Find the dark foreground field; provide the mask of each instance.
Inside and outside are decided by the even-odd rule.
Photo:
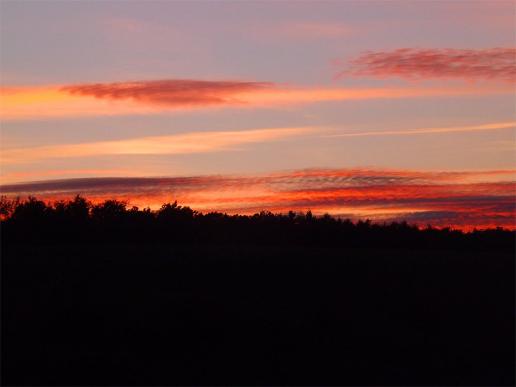
[[[17,242],[2,246],[2,381],[4,385],[496,385],[514,385],[514,256],[511,250],[490,251],[441,249],[385,249],[301,246],[211,245],[186,245],[75,243],[70,245]]]

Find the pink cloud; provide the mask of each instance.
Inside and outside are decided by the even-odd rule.
[[[389,77],[396,77],[412,79],[450,78],[470,80],[493,79],[516,82],[516,48],[466,49],[427,49],[401,48],[393,51],[381,51],[377,52],[369,51],[350,61],[347,67],[337,74],[337,78],[341,78],[347,75],[358,76]]]
[[[101,99],[128,100],[128,99],[151,104],[160,104],[181,106],[198,105],[209,105],[226,104],[234,102],[243,102],[236,99],[234,95],[244,92],[250,92],[269,88],[273,84],[265,82],[219,81],[190,80],[186,79],[180,80],[175,79],[171,80],[161,80],[128,82],[84,84],[65,86],[61,89],[73,95],[91,96]]]
[[[273,26],[269,29],[269,34],[275,34],[289,38],[310,39],[335,38],[349,36],[353,30],[349,26],[337,23],[298,22],[286,23],[281,25]]]
[[[243,33],[248,33],[250,37],[264,43],[273,44],[284,43],[285,41],[302,42],[330,39],[340,39],[348,37],[356,32],[356,27],[341,23],[310,21],[283,21],[281,22],[263,22],[256,24],[247,26]]]

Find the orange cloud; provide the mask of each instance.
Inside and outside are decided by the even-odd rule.
[[[382,77],[397,77],[413,79],[446,78],[453,78],[470,80],[481,79],[495,79],[512,82],[516,82],[516,48],[466,49],[425,49],[402,48],[392,51],[368,52],[352,60],[346,68],[337,74],[337,79],[346,75]]]
[[[330,213],[334,215],[355,219],[369,218],[376,221],[405,220],[424,226],[428,223],[437,226],[451,226],[466,229],[477,227],[500,226],[516,229],[516,208],[514,202],[514,193],[516,189],[516,170],[498,171],[454,171],[440,172],[361,169],[321,169],[252,176],[202,176],[167,178],[90,178],[6,185],[0,187],[0,193],[10,196],[25,196],[30,194],[50,200],[66,198],[81,193],[96,202],[112,198],[129,201],[132,205],[158,207],[164,202],[177,200],[182,204],[204,212],[216,210],[231,213],[248,214],[264,210],[279,212],[312,210],[315,214]]]
[[[69,117],[99,115],[109,115],[148,114],[157,113],[173,109],[189,109],[203,107],[242,105],[247,102],[238,96],[243,93],[248,93],[270,88],[272,84],[264,82],[218,81],[185,80],[158,80],[150,81],[86,84],[58,86],[5,88],[1,90],[0,99],[0,109],[3,119],[19,119],[45,117]]]
[[[82,116],[152,114],[183,110],[229,107],[250,108],[275,107],[286,105],[334,101],[405,98],[443,96],[502,94],[513,93],[512,88],[501,85],[486,87],[472,87],[418,88],[414,87],[398,88],[323,88],[311,87],[301,88],[263,82],[173,80],[147,81],[35,87],[2,88],[0,95],[0,113],[3,120],[10,120],[53,117],[78,117]]]
[[[307,127],[297,128],[272,128],[241,131],[227,131],[193,132],[162,136],[152,136],[129,139],[73,144],[67,144],[26,148],[20,148],[3,150],[0,154],[0,159],[3,165],[32,162],[43,159],[58,158],[88,157],[104,155],[152,155],[202,153],[233,149],[237,146],[252,143],[272,141],[313,132],[318,129]]]

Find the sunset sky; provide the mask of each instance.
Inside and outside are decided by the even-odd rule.
[[[80,193],[92,199],[120,198],[138,206],[157,208],[163,202],[175,200],[203,211],[218,210],[233,213],[301,211],[380,220],[404,219],[412,223],[465,228],[499,226],[515,228],[516,165],[516,3],[512,1],[321,1],[305,2],[45,1],[0,1],[1,76],[0,191],[9,196],[32,194],[50,201]]]

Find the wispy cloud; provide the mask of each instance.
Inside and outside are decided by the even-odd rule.
[[[407,220],[424,226],[428,223],[438,226],[453,226],[463,228],[498,226],[516,228],[516,207],[514,201],[516,170],[484,171],[451,171],[441,172],[371,169],[313,169],[254,176],[207,176],[143,178],[91,178],[7,185],[0,187],[1,193],[11,196],[32,194],[50,200],[68,197],[77,194],[85,195],[95,201],[116,198],[128,201],[132,204],[157,208],[164,202],[177,200],[182,204],[204,211],[216,210],[231,213],[252,213],[263,210],[278,212],[312,210],[315,214],[329,213],[358,219],[369,218],[377,221],[392,220]]]
[[[0,113],[3,120],[19,120],[52,117],[70,117],[114,115],[154,114],[175,111],[188,111],[193,109],[222,108],[271,108],[297,104],[307,104],[328,101],[413,98],[443,96],[504,94],[513,92],[512,88],[502,85],[477,87],[463,86],[428,88],[413,87],[395,88],[342,88],[298,87],[267,82],[180,80],[149,81],[85,84],[38,87],[2,88],[0,95]]]
[[[110,169],[106,168],[94,169],[82,168],[76,169],[65,168],[67,169],[55,169],[35,171],[8,172],[0,176],[0,181],[8,182],[19,181],[34,179],[63,177],[86,176],[96,177],[103,176],[115,176],[120,175],[129,176],[133,174],[135,170],[125,169]]]
[[[43,159],[56,158],[90,157],[104,155],[165,155],[214,152],[224,150],[234,149],[240,145],[262,142],[272,141],[315,132],[317,128],[306,127],[292,128],[272,128],[241,131],[227,131],[193,132],[162,136],[153,136],[119,140],[91,142],[87,143],[69,144],[3,150],[0,154],[0,159],[4,165],[11,164],[32,162]]]
[[[343,133],[328,135],[330,137],[357,137],[380,136],[400,136],[411,135],[434,134],[465,132],[488,131],[507,129],[516,129],[516,121],[514,122],[503,122],[464,126],[446,127],[437,127],[413,129],[401,130],[371,131],[355,132]]]
[[[431,49],[401,48],[393,51],[369,51],[352,60],[337,75],[337,79],[349,75],[356,76],[391,77],[398,77],[412,79],[450,78],[472,80],[489,79],[516,82],[516,48],[466,49]]]
[[[273,39],[278,42],[278,39],[303,40],[336,39],[350,36],[354,32],[354,28],[348,25],[342,23],[328,22],[290,21],[279,23],[260,23],[260,25],[251,28],[251,32],[257,37],[267,39]]]

